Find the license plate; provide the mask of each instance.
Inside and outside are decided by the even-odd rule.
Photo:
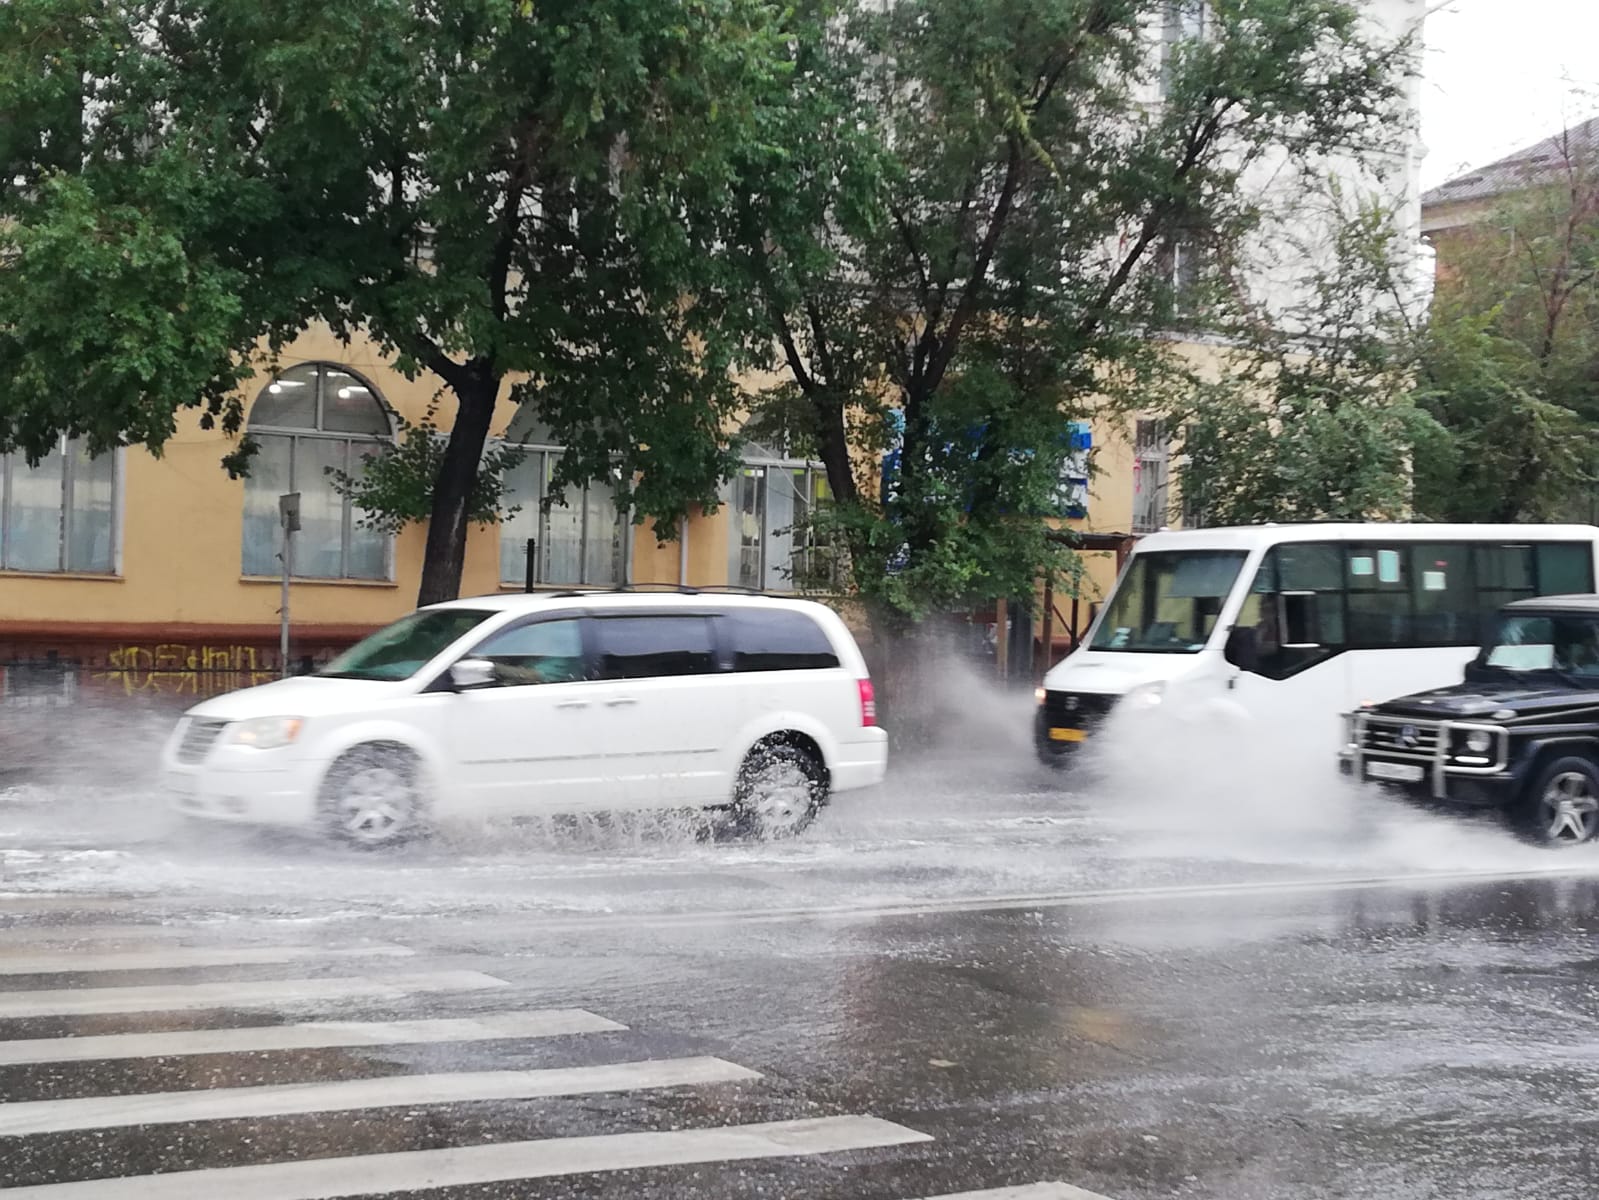
[[[1419,782],[1425,777],[1425,770],[1421,765],[1398,763],[1371,762],[1366,764],[1366,774],[1368,778],[1398,782]]]
[[[1051,728],[1048,735],[1052,741],[1077,743],[1082,742],[1086,739],[1087,735],[1086,731],[1080,729],[1066,728]]]

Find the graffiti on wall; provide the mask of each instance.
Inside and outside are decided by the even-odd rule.
[[[105,668],[90,672],[92,681],[123,691],[127,695],[210,696],[271,681],[279,677],[275,656],[249,645],[190,645],[182,643],[166,643],[151,645],[125,645],[112,648],[107,655]]]

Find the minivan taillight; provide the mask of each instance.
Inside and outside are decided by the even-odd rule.
[[[858,681],[862,727],[875,727],[877,714],[875,699],[875,693],[872,681],[868,678],[863,678]]]

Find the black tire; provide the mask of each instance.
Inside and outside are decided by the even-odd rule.
[[[335,761],[324,778],[318,801],[318,818],[324,832],[334,840],[364,849],[380,849],[400,845],[420,835],[425,811],[421,787],[421,771],[417,756],[400,745],[372,743],[352,748]]]
[[[1563,848],[1592,842],[1599,833],[1599,764],[1587,757],[1565,756],[1551,761],[1538,772],[1520,798],[1513,815],[1517,826],[1524,837],[1537,844],[1553,848]]]
[[[762,743],[753,748],[742,765],[735,785],[731,815],[733,831],[740,837],[757,840],[779,840],[797,835],[810,825],[829,796],[825,770],[812,754],[790,743]]]

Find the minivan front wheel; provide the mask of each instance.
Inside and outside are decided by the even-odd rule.
[[[373,849],[396,845],[409,839],[420,831],[423,808],[420,790],[420,766],[414,754],[400,745],[370,744],[353,748],[337,759],[326,775],[319,798],[319,816],[323,829],[332,837],[347,844]]]
[[[811,754],[796,746],[783,743],[772,743],[756,746],[743,763],[735,788],[732,816],[735,830],[743,836],[761,840],[773,840],[795,836],[808,827],[825,801],[828,791],[824,769]]]

